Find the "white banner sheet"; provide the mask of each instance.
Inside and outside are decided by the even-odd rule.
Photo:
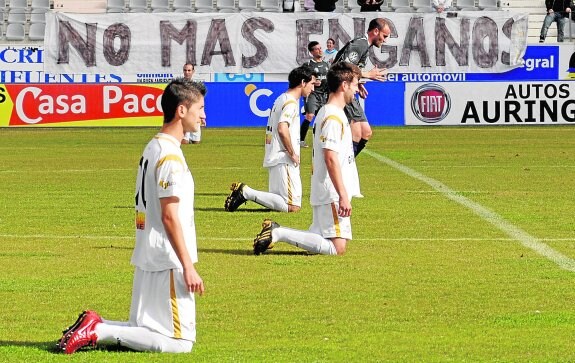
[[[306,45],[314,39],[324,45],[328,37],[335,38],[337,47],[341,47],[352,38],[363,35],[370,20],[378,15],[388,20],[391,28],[391,38],[379,49],[371,47],[368,68],[374,65],[396,73],[476,72],[499,73],[520,66],[527,44],[528,14],[509,11],[436,13],[414,13],[410,14],[398,13],[291,13],[139,13],[71,14],[56,12],[48,13],[44,47],[45,51],[44,71],[56,74],[112,73],[126,75],[142,73],[161,72],[180,74],[183,64],[188,61],[196,65],[197,73],[287,73],[310,58]]]
[[[456,125],[460,126],[501,125],[539,125],[562,124],[575,124],[575,81],[558,82],[476,82],[432,84],[410,83],[406,84],[405,104],[405,125]]]

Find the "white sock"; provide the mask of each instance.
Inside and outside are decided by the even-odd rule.
[[[304,231],[283,227],[272,229],[272,241],[276,242],[285,242],[313,253],[329,255],[336,255],[337,253],[335,247],[331,241],[322,237],[321,235],[308,231]]]
[[[95,331],[98,338],[98,343],[118,343],[122,346],[138,351],[160,352],[173,353],[187,353],[191,352],[194,343],[188,340],[171,338],[155,332],[143,327],[126,326],[120,322],[110,322],[110,324],[104,322],[96,325]]]
[[[243,196],[248,200],[253,201],[259,204],[272,210],[283,212],[288,212],[288,205],[283,198],[279,195],[272,193],[255,190],[245,185],[242,190]]]

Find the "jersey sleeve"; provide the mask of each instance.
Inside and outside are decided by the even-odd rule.
[[[329,115],[321,122],[320,129],[320,134],[319,138],[320,142],[320,147],[323,149],[328,149],[339,153],[340,146],[343,135],[343,128],[344,128],[342,120],[338,117],[333,115]]]
[[[182,190],[184,187],[184,177],[186,169],[187,168],[183,159],[179,155],[173,154],[169,154],[159,160],[156,166],[156,180],[158,184],[158,197],[162,198],[174,196],[180,197],[182,194]]]
[[[299,104],[294,100],[293,99],[285,102],[282,106],[282,108],[279,121],[278,122],[278,126],[279,124],[280,123],[285,122],[289,125],[291,124],[292,120],[297,119]]]

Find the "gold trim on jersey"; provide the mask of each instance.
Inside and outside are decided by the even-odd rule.
[[[334,225],[336,236],[334,236],[340,238],[341,236],[341,231],[339,223],[339,219],[338,214],[335,203],[333,201],[331,204],[332,214]]]
[[[343,139],[344,129],[344,125],[342,120],[338,117],[334,115],[329,115],[329,116],[322,120],[321,127],[321,129],[323,129],[328,120],[333,120],[337,122],[341,125],[341,139]]]
[[[185,166],[184,162],[183,161],[178,155],[172,154],[170,154],[165,156],[157,162],[156,166],[156,170],[157,169],[164,163],[168,161],[176,161],[180,163],[184,166]]]
[[[288,199],[287,204],[291,205],[295,204],[293,202],[293,192],[291,186],[292,188],[292,182],[291,178],[290,173],[289,174],[290,169],[287,164],[285,166],[287,174],[287,185]]]
[[[168,141],[174,144],[175,145],[179,146],[172,138],[168,137],[158,134],[157,133],[154,137],[154,139],[159,139]]]
[[[287,100],[282,106],[282,111],[290,104],[296,104],[297,107],[297,102],[295,100],[291,99],[289,100]]]
[[[175,285],[173,270],[170,270],[170,296],[172,311],[173,320],[174,338],[178,339],[182,339],[181,328],[181,324],[179,316],[178,306],[177,301]]]

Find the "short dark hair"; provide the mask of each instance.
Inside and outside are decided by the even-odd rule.
[[[335,44],[335,39],[334,39],[330,37],[330,38],[327,39],[327,41],[331,41],[330,40]]]
[[[183,68],[188,65],[192,66],[192,70],[195,70],[195,65],[189,62],[188,62],[184,64]]]
[[[291,89],[295,88],[300,85],[302,81],[307,83],[311,81],[313,76],[318,77],[317,73],[314,71],[312,67],[307,64],[305,64],[296,68],[291,71],[288,76],[289,88]]]
[[[375,18],[371,20],[368,26],[368,32],[374,29],[377,29],[381,31],[383,29],[387,26],[388,26],[387,22],[382,18]]]
[[[319,42],[317,41],[312,41],[310,42],[309,42],[307,47],[309,52],[311,52],[315,46],[319,45]]]
[[[336,92],[344,81],[351,83],[356,76],[359,80],[361,77],[361,71],[359,67],[353,64],[348,62],[343,61],[333,64],[327,74],[327,82],[328,88],[330,93]]]
[[[162,95],[161,104],[164,116],[164,123],[170,123],[174,118],[178,105],[183,104],[188,107],[192,104],[197,102],[206,95],[207,90],[203,82],[194,81],[181,77],[172,80],[166,87]]]

